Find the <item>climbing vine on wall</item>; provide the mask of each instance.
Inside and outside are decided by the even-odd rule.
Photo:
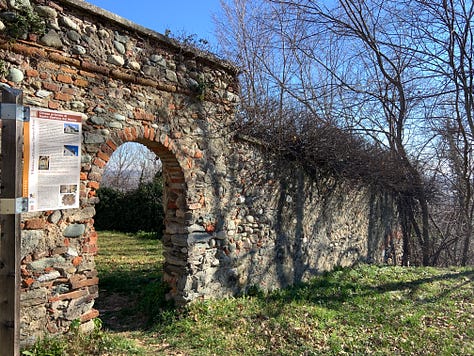
[[[46,29],[46,25],[43,19],[35,12],[30,8],[23,6],[17,10],[5,12],[1,14],[2,18],[1,18],[4,23],[6,27],[4,33],[9,37],[13,39],[17,39],[24,38],[30,33],[40,35],[44,34]]]

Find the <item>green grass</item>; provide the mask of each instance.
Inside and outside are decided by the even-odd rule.
[[[164,260],[161,241],[154,239],[149,235],[144,233],[132,234],[127,234],[112,232],[101,232],[99,240],[99,253],[96,260],[100,281],[100,296],[96,306],[101,312],[101,318],[106,329],[121,331],[140,330],[151,325],[151,323],[162,320],[164,316],[168,315],[171,307],[170,303],[164,299],[167,291],[166,287],[162,282],[163,273],[162,269]]]
[[[309,282],[268,294],[257,291],[250,296],[211,301],[200,301],[179,310],[173,308],[163,300],[167,289],[160,283],[162,272],[162,252],[159,241],[111,232],[102,232],[99,239],[100,252],[97,260],[100,279],[101,294],[98,305],[107,301],[107,296],[126,298],[120,309],[100,315],[105,325],[85,346],[82,352],[62,354],[103,355],[360,355],[474,355],[474,268],[410,268],[361,265],[351,269],[339,269],[316,277]],[[106,351],[100,351],[100,343],[106,341]]]

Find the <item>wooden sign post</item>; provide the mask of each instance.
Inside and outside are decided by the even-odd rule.
[[[19,356],[20,316],[20,258],[21,254],[20,215],[23,206],[22,193],[22,161],[23,127],[24,112],[22,103],[23,95],[20,90],[9,88],[2,88],[2,93],[0,110],[1,124],[1,141],[0,184],[0,219],[1,223],[0,244],[0,356]]]

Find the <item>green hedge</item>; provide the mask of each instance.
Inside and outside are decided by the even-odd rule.
[[[96,205],[95,228],[98,230],[111,230],[134,233],[140,231],[153,232],[160,236],[162,235],[164,214],[162,203],[163,184],[162,177],[158,176],[151,182],[140,184],[137,189],[125,192],[107,187],[98,189],[98,195],[100,202]]]

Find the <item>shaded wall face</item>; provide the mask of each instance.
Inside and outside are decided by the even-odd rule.
[[[224,152],[222,165],[226,174],[209,176],[215,178],[207,184],[218,197],[209,216],[210,221],[215,223],[215,230],[205,244],[200,245],[199,256],[207,256],[193,266],[195,272],[188,277],[189,293],[197,297],[211,297],[242,293],[250,287],[257,287],[263,290],[270,290],[306,280],[318,273],[332,269],[336,266],[350,266],[358,262],[386,262],[387,239],[397,231],[397,217],[390,196],[359,183],[346,181],[332,177],[310,177],[292,162],[284,161],[262,150],[260,146],[240,140],[232,142],[231,148],[222,147],[218,152]],[[394,249],[400,250],[399,241],[394,241]]]

